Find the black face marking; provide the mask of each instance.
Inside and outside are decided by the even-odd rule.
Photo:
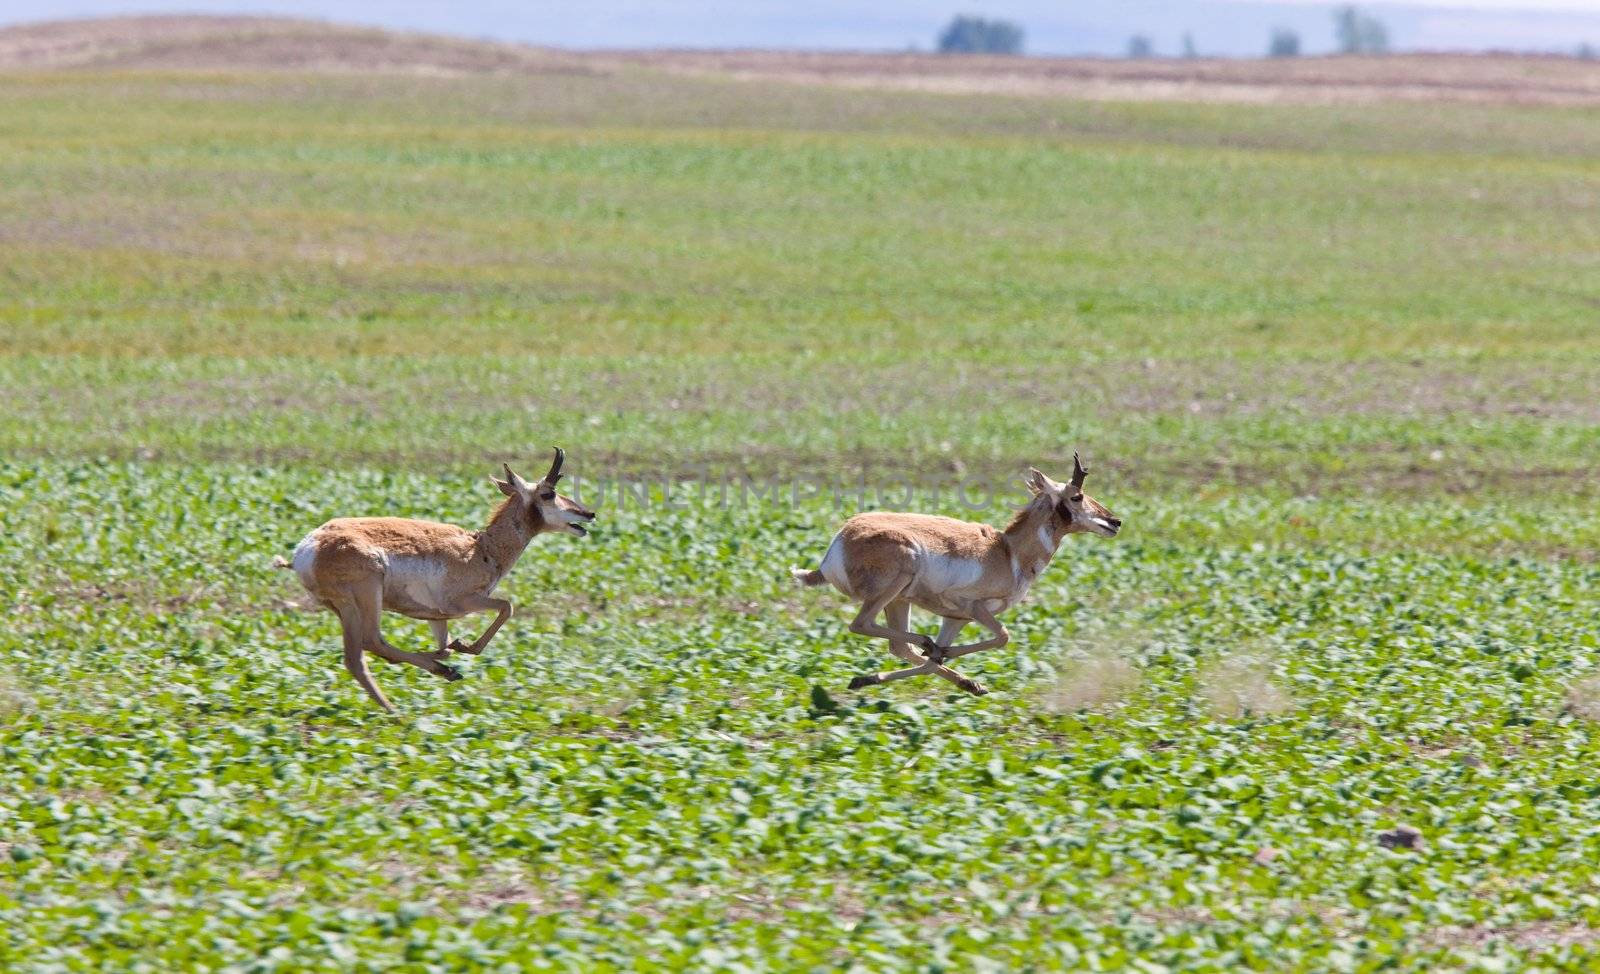
[[[1073,522],[1073,514],[1071,510],[1064,501],[1056,503],[1056,513],[1065,523],[1070,524]]]

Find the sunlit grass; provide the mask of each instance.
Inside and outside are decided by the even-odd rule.
[[[0,80],[0,562],[0,966],[8,970],[1037,969],[1307,970],[1592,969],[1595,959],[1596,512],[1600,130],[1593,111],[1452,105],[1287,107],[1083,104],[745,85],[626,72],[505,78],[53,74]],[[376,712],[338,664],[338,627],[270,563],[328,516],[397,513],[478,526],[496,495],[484,477],[561,445],[602,518],[589,539],[541,538],[501,586],[519,613],[458,684],[387,665],[376,676],[403,714]],[[1091,464],[1090,490],[1127,522],[1118,540],[1075,539],[1008,620],[1012,645],[958,662],[996,692],[978,701],[919,680],[854,695],[849,677],[890,664],[881,646],[849,634],[843,599],[794,587],[787,566],[815,563],[842,516],[902,491],[894,505],[1001,523],[1025,463],[1063,474],[1075,449]],[[1378,835],[1402,822],[1423,831],[1423,850],[1384,849]],[[420,646],[422,625],[389,619],[392,641]]]

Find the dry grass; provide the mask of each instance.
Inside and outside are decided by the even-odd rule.
[[[1226,655],[1203,667],[1199,675],[1198,692],[1208,711],[1214,716],[1226,719],[1281,714],[1292,708],[1293,700],[1273,679],[1273,661],[1264,654],[1240,653]]]
[[[1559,56],[1437,54],[1281,59],[1131,59],[964,56],[903,53],[884,54],[736,51],[671,51],[596,56],[600,63],[637,64],[673,72],[792,83],[929,92],[1063,97],[1089,100],[1341,104],[1387,101],[1451,101],[1493,104],[1600,104],[1600,63]]]
[[[1410,55],[1276,59],[1132,59],[964,56],[906,53],[731,51],[676,51],[574,52],[280,18],[246,17],[150,16],[47,22],[0,29],[0,70],[83,69],[370,71],[427,74],[616,73],[643,69],[690,76],[864,89],[1054,97],[1090,100],[1324,104],[1354,104],[1383,101],[1577,105],[1600,105],[1600,63],[1562,56],[1476,55]]]

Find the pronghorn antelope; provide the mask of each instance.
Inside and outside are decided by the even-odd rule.
[[[817,570],[790,569],[795,578],[808,587],[828,583],[863,605],[849,626],[853,633],[887,639],[894,655],[914,665],[903,669],[854,677],[851,690],[925,674],[939,675],[972,695],[987,694],[987,689],[943,664],[950,659],[1006,645],[1010,635],[995,615],[1020,602],[1067,534],[1086,532],[1113,538],[1122,522],[1081,490],[1087,472],[1075,452],[1071,483],[1058,483],[1031,467],[1025,482],[1034,499],[1003,529],[944,517],[892,512],[863,513],[849,518],[835,536]],[[937,638],[908,631],[909,609],[914,604],[943,618]],[[991,638],[965,645],[952,645],[959,632],[973,620],[992,632]],[[888,626],[877,624],[878,613],[884,612]]]
[[[392,663],[407,662],[453,682],[461,673],[442,662],[452,651],[478,655],[514,612],[511,603],[492,594],[499,581],[511,569],[535,534],[565,530],[581,537],[595,514],[555,491],[565,453],[557,447],[551,468],[539,483],[529,484],[504,465],[506,480],[490,478],[506,497],[481,531],[471,531],[444,523],[394,517],[339,518],[323,524],[301,540],[289,562],[277,559],[281,567],[292,567],[311,596],[338,615],[342,626],[345,666],[364,690],[385,710],[394,710],[369,673],[363,653],[368,651]],[[429,622],[439,650],[429,653],[404,652],[386,643],[380,631],[380,614],[386,610]],[[493,610],[497,617],[471,645],[449,640],[446,621]]]

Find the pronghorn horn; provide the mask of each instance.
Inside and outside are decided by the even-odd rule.
[[[1074,455],[1074,470],[1071,481],[1073,487],[1081,489],[1088,472],[1086,468],[1082,465],[1078,454],[1075,450]]]
[[[560,447],[555,447],[553,462],[548,472],[544,478],[545,483],[554,486],[561,478],[561,468],[564,461],[564,452]]]

